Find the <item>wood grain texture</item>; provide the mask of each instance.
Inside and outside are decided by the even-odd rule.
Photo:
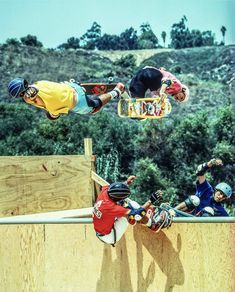
[[[233,292],[234,284],[234,230],[235,224],[187,224],[174,224],[170,229],[156,234],[142,226],[129,227],[125,235],[115,248],[101,243],[96,237],[92,225],[55,225],[23,226],[19,227],[11,226],[0,226],[1,243],[0,248],[0,283],[1,291],[14,292],[32,291],[39,292],[73,292],[82,291],[97,292],[110,291],[114,292],[127,291],[145,292],[168,291],[186,292],[191,291],[205,292],[209,291],[218,292],[224,291]]]
[[[91,178],[91,156],[34,156],[32,157],[0,157],[0,216],[5,216],[45,212],[50,211],[72,209],[86,207],[92,205],[92,199],[91,190],[93,186]]]
[[[129,227],[125,235],[115,248],[101,243],[96,237],[92,225],[42,225],[0,226],[0,292],[75,292],[79,291],[100,292],[108,291],[117,292],[143,292],[170,291],[185,292],[192,291],[205,292],[209,291],[218,292],[224,291],[229,292],[235,291],[234,287],[235,239],[235,224],[178,224],[172,224],[172,227],[157,234],[142,226]],[[92,201],[93,183],[91,179],[92,156],[82,156],[15,157],[0,157],[0,210],[1,216],[17,215],[89,207]]]
[[[29,225],[27,226],[1,226],[0,231],[1,235],[0,254],[0,292],[35,292],[44,291],[45,252],[44,237],[44,225]]]

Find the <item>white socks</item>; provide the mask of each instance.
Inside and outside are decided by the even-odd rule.
[[[111,95],[111,99],[118,98],[122,93],[120,89],[119,88],[115,88],[115,89],[108,93]]]

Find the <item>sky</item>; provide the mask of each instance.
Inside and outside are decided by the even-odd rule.
[[[187,25],[190,30],[195,29],[202,31],[211,30],[215,35],[216,41],[220,42],[223,38],[220,30],[222,26],[226,26],[225,44],[235,44],[235,21],[233,20],[235,16],[235,0],[134,0],[47,0],[0,0],[0,43],[4,43],[9,38],[20,38],[29,34],[37,36],[38,40],[42,42],[45,48],[55,48],[59,45],[67,41],[71,36],[79,38],[91,27],[94,21],[101,25],[102,33],[114,34],[118,35],[128,28],[133,27],[140,34],[140,25],[148,22],[162,45],[161,34],[163,30],[167,32],[166,45],[170,42],[170,32],[172,24],[179,22],[184,14],[188,20]]]

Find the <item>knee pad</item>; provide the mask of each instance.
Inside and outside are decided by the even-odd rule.
[[[87,103],[89,107],[91,107],[95,109],[98,109],[102,107],[102,102],[98,96],[86,96]]]

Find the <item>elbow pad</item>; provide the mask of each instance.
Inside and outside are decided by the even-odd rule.
[[[207,164],[208,163],[205,163],[201,164],[197,167],[196,174],[198,176],[202,176],[206,173],[209,168]]]
[[[199,215],[199,216],[204,217],[211,217],[215,215],[214,209],[212,207],[206,206],[208,207],[204,207],[201,211]]]
[[[190,196],[184,201],[188,209],[192,210],[193,209],[199,205],[200,204],[200,200],[199,197],[195,196],[197,195],[194,195]]]

